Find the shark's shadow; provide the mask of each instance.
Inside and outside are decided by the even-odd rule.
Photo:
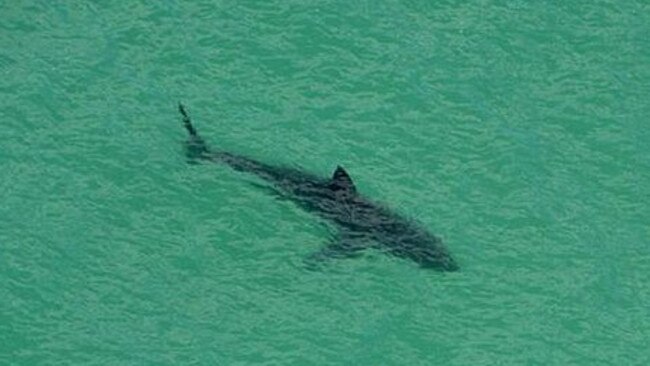
[[[264,189],[283,200],[289,200],[305,210],[322,218],[336,227],[337,232],[336,237],[327,245],[305,260],[309,268],[315,268],[329,259],[357,257],[364,249],[373,248],[393,256],[410,260],[423,267],[443,271],[457,271],[459,267],[439,238],[435,236],[413,221],[401,216],[384,206],[373,202],[359,193],[348,173],[340,165],[336,168],[331,178],[322,178],[296,168],[281,167],[268,164],[240,155],[208,147],[205,142],[198,134],[184,106],[179,103],[179,110],[182,116],[183,124],[190,136],[186,143],[187,162],[194,163],[205,161],[224,164],[237,171],[251,174],[265,181]]]

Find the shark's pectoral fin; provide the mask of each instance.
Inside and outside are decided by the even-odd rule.
[[[265,192],[280,201],[292,202],[291,197],[285,192],[271,185],[267,184],[263,184],[256,182],[252,181],[248,183],[263,192]]]
[[[365,248],[361,247],[352,247],[339,242],[330,244],[323,248],[319,251],[311,255],[310,258],[320,260],[335,259],[339,259],[352,258],[360,256],[360,252]]]
[[[355,258],[361,256],[361,252],[369,246],[364,241],[349,234],[344,234],[320,250],[305,258],[305,263],[308,269],[317,269],[327,262],[332,259],[340,259]]]

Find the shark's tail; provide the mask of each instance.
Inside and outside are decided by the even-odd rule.
[[[186,153],[191,162],[192,161],[197,158],[205,157],[205,155],[208,151],[207,147],[203,139],[198,135],[197,131],[193,125],[189,116],[183,104],[179,102],[179,112],[181,113],[183,125],[190,135],[186,147]]]
[[[197,136],[197,132],[193,125],[192,126],[191,120],[183,104],[179,102],[179,111],[181,114],[183,118],[183,122],[184,126],[187,130],[189,132],[190,136]]]

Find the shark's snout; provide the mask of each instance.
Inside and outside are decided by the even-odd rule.
[[[452,272],[457,271],[461,268],[452,257],[447,253],[441,253],[436,251],[420,258],[419,263],[421,268],[431,269],[439,271]]]

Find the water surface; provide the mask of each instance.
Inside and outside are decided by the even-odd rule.
[[[390,1],[385,2],[213,1],[106,4],[69,4],[41,1],[0,1],[0,147],[0,363],[15,365],[57,364],[374,365],[643,365],[649,363],[650,201],[649,115],[650,55],[647,38],[650,15],[645,1],[460,2]],[[302,210],[259,189],[256,179],[219,165],[186,165],[181,144],[185,136],[175,106],[184,100],[203,135],[212,144],[274,164],[293,166],[327,177],[339,163],[349,171],[360,191],[417,221],[442,238],[463,269],[450,274],[425,271],[408,262],[370,252],[362,258],[335,262],[323,271],[305,271],[302,259],[326,244],[333,228]]]

